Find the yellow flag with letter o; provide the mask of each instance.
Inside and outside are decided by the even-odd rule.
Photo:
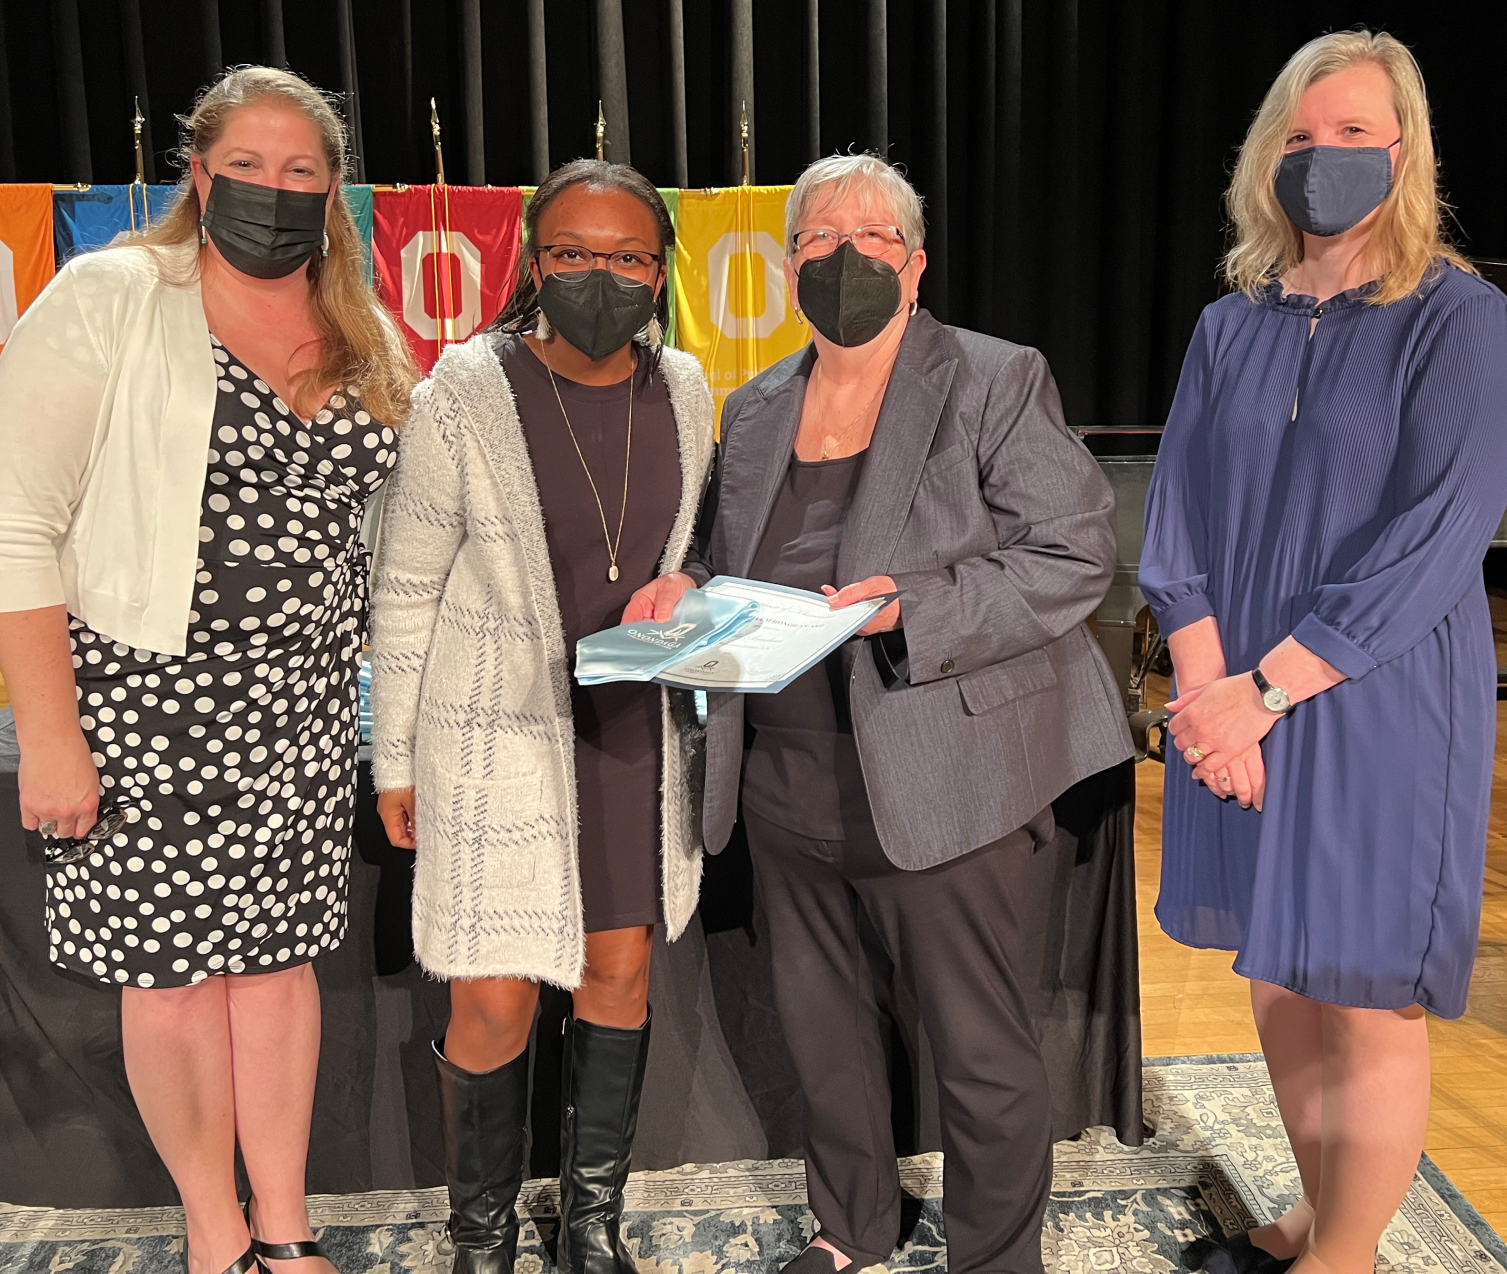
[[[786,292],[782,269],[785,206],[790,186],[743,186],[717,190],[682,190],[678,198],[674,281],[678,347],[699,356],[716,403],[719,436],[722,407],[727,395],[770,365],[808,343],[810,328],[797,320]]]

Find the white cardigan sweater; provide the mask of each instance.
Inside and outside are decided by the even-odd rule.
[[[446,351],[414,396],[396,473],[387,488],[373,585],[372,644],[375,785],[379,791],[416,787],[417,857],[412,919],[416,954],[426,971],[443,978],[522,977],[576,988],[584,969],[585,941],[577,852],[577,798],[567,653],[533,468],[510,386],[495,352],[496,334],[484,333]],[[701,871],[697,766],[690,761],[696,732],[682,692],[662,691],[663,738],[661,867],[665,918],[671,940],[682,934],[697,904]],[[714,450],[712,398],[695,356],[666,348],[660,364],[677,422],[682,476],[681,503],[662,558],[661,571],[678,569],[688,548]]]
[[[36,609],[62,604],[97,631],[136,648],[169,654],[184,654],[199,545],[200,508],[218,378],[197,279],[181,286],[164,281],[149,250],[128,246],[81,255],[64,267],[18,322],[0,356],[0,612]],[[192,273],[197,245],[163,252],[169,274]]]

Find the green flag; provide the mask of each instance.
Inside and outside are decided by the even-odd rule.
[[[365,276],[369,286],[373,283],[372,243],[373,235],[373,188],[369,185],[344,185],[343,192],[346,202],[355,223],[362,246]]]

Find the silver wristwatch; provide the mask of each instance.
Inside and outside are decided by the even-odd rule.
[[[1287,691],[1271,684],[1263,674],[1258,666],[1252,670],[1251,674],[1266,709],[1276,714],[1284,715],[1292,711],[1293,705]]]

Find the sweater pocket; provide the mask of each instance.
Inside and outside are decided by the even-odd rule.
[[[491,902],[496,894],[532,887],[539,865],[539,853],[546,847],[548,823],[542,808],[542,775],[536,767],[521,766],[496,779],[485,779],[446,773],[449,795],[448,809],[444,810],[445,836],[464,865],[461,873],[470,889],[478,885]]]

